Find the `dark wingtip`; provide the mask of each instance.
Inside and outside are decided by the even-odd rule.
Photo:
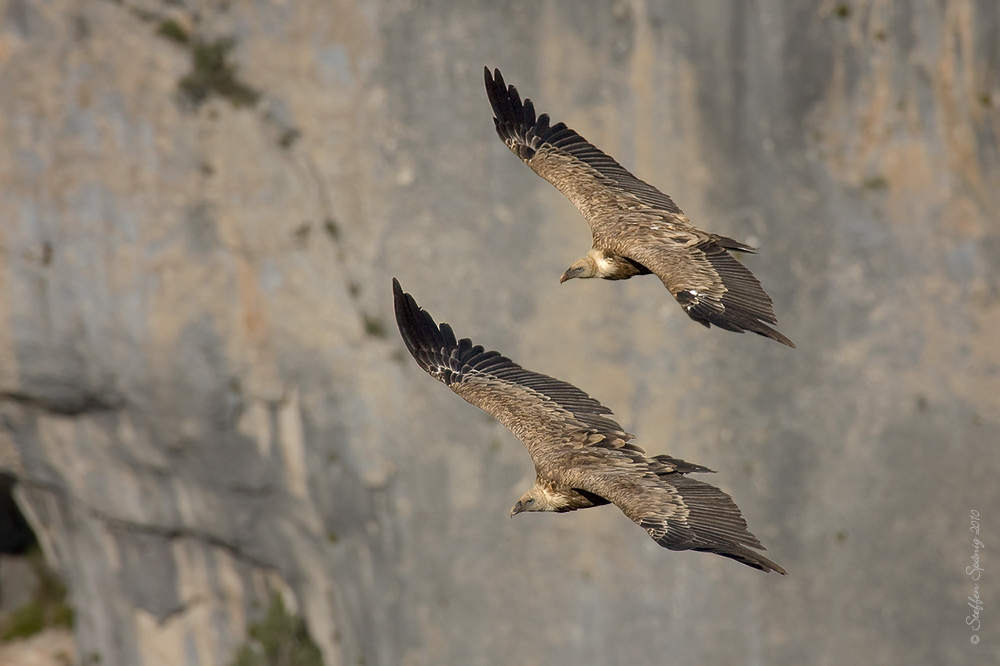
[[[484,66],[484,79],[487,95],[493,112],[498,134],[503,138],[503,131],[501,123],[510,119],[513,114],[513,107],[502,75],[499,69],[495,69],[492,76],[488,66]]]
[[[776,337],[771,338],[791,348],[796,348],[796,345],[789,339],[776,331],[773,331]]]
[[[791,348],[796,348],[796,345],[788,338],[775,329],[757,321],[758,326],[748,327],[747,329],[757,334],[768,338],[787,346]]]
[[[403,333],[408,319],[412,319],[415,313],[419,313],[420,309],[411,295],[403,291],[402,287],[397,278],[393,277],[392,280],[394,300],[394,310],[397,323],[400,328],[401,333]]]
[[[691,297],[681,291],[674,295],[690,317],[708,327],[714,325],[725,330],[740,333],[750,331],[778,342],[791,348],[795,348],[794,342],[767,324],[776,324],[772,300],[754,274],[730,254],[729,250],[749,251],[750,247],[723,236],[713,235],[708,242],[696,246],[708,261],[726,290],[721,299],[721,308],[715,303]]]
[[[737,307],[732,307],[722,312],[706,307],[700,307],[696,306],[686,311],[689,317],[707,328],[713,325],[721,329],[741,334],[748,331],[773,340],[794,349],[796,345],[788,338],[775,329],[762,322],[756,315],[743,311]]]
[[[418,364],[425,368],[418,354],[418,347],[423,346],[434,346],[441,336],[440,330],[434,321],[432,316],[420,307],[412,296],[403,290],[398,280],[393,277],[394,311],[398,328],[405,345]]]
[[[764,337],[768,338],[794,349],[796,346],[791,340],[776,330],[762,323],[757,322],[757,325],[746,329]]]
[[[397,278],[393,276],[392,282],[394,305],[394,311],[398,325],[402,326],[400,319],[403,307],[404,307],[406,294],[403,291],[401,286]]]
[[[393,277],[392,282],[394,305],[394,313],[399,331],[402,338],[408,349],[413,353],[409,331],[412,327],[413,311],[416,306],[414,299],[408,294],[404,292],[397,278]]]
[[[739,508],[728,494],[717,487],[681,474],[669,475],[660,473],[675,490],[682,504],[688,510],[683,517],[676,515],[663,521],[653,518],[637,521],[659,545],[672,550],[692,550],[720,555],[764,572],[775,571],[783,575],[787,573],[783,568],[758,552],[766,550],[757,537],[751,533]]]
[[[778,564],[758,553],[747,549],[744,559],[738,560],[765,573],[775,572],[781,575],[787,575],[787,571]]]
[[[751,553],[753,556],[753,562],[745,562],[750,566],[766,573],[774,572],[784,576],[787,575],[787,571],[782,567],[776,563],[756,553]]]
[[[489,66],[484,66],[484,82],[487,90],[491,93],[496,90],[502,91],[506,92],[506,86],[502,74],[498,68],[494,68],[492,75]]]
[[[728,546],[724,548],[719,548],[713,547],[698,548],[692,549],[699,552],[708,552],[720,555],[763,572],[768,573],[775,572],[781,575],[787,575],[787,571],[782,567],[759,553],[742,546]]]

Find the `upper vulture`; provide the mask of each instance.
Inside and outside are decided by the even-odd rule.
[[[495,351],[488,351],[466,339],[458,340],[448,323],[437,324],[393,278],[395,316],[404,343],[421,368],[470,403],[496,418],[523,443],[535,464],[536,482],[512,507],[511,516],[526,511],[567,511],[614,503],[660,545],[672,550],[691,550],[716,553],[765,572],[786,573],[784,569],[754,550],[766,550],[748,528],[732,497],[712,485],[685,477],[686,473],[707,473],[713,470],[664,455],[648,457],[612,417],[609,409],[571,384],[527,370]]]
[[[593,234],[593,248],[561,275],[560,282],[575,278],[627,279],[635,275],[655,273],[691,318],[710,328],[712,324],[732,332],[752,331],[794,348],[793,342],[767,324],[777,324],[771,300],[753,274],[729,254],[728,250],[754,252],[751,247],[721,235],[705,233],[694,226],[669,196],[633,175],[562,122],[552,125],[547,113],[537,117],[530,98],[522,102],[514,85],[506,86],[499,70],[485,69],[485,83],[498,135],[517,156],[564,194],[585,216]]]

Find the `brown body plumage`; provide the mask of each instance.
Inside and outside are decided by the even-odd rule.
[[[531,99],[521,100],[515,86],[506,86],[498,69],[492,76],[486,67],[485,81],[498,135],[512,151],[541,176],[554,185],[581,211],[592,229],[593,249],[562,274],[560,282],[575,278],[625,279],[642,274],[655,273],[691,318],[708,327],[714,325],[737,333],[749,330],[794,348],[793,342],[767,324],[776,324],[771,299],[751,272],[729,254],[729,250],[752,252],[753,248],[726,237],[697,230],[669,196],[634,176],[563,123],[551,125],[547,113],[536,117]]]
[[[535,485],[521,497],[511,510],[511,516],[525,511],[568,511],[613,503],[663,547],[673,550],[692,550],[717,553],[763,571],[785,573],[781,567],[755,551],[765,549],[749,530],[737,506],[728,495],[712,485],[685,477],[688,472],[706,473],[712,470],[663,455],[648,457],[612,417],[609,409],[573,385],[525,369],[495,351],[487,351],[466,339],[457,340],[449,324],[436,325],[430,314],[420,308],[394,278],[393,285],[396,318],[402,338],[420,367],[460,396],[496,418],[524,444],[535,465]]]

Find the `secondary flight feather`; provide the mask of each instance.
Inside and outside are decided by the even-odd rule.
[[[714,325],[733,332],[751,331],[794,348],[792,341],[767,324],[776,324],[772,301],[754,275],[731,255],[728,250],[754,252],[751,247],[721,235],[707,233],[695,227],[668,195],[632,175],[620,164],[561,122],[552,125],[548,113],[537,116],[530,98],[522,101],[514,85],[506,86],[500,71],[485,69],[485,83],[498,135],[517,156],[564,194],[579,209],[589,223],[593,237],[593,248],[561,275],[560,282],[575,278],[627,279],[635,275],[655,273],[691,318],[707,327]]]
[[[564,512],[612,503],[643,529],[660,545],[672,550],[691,550],[716,553],[765,572],[785,570],[756,551],[765,549],[749,529],[733,499],[715,486],[684,476],[689,473],[707,473],[713,470],[664,455],[649,457],[613,418],[609,409],[572,384],[527,370],[496,351],[488,351],[466,339],[457,339],[448,323],[437,324],[393,278],[395,316],[404,343],[420,367],[464,399],[496,418],[523,443],[535,465],[536,483],[512,506],[511,515],[533,511]]]

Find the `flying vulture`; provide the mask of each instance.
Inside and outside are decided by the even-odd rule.
[[[575,278],[626,279],[636,275],[655,273],[691,318],[707,327],[714,326],[740,333],[749,330],[794,348],[793,342],[767,324],[777,324],[771,300],[753,274],[729,254],[729,250],[753,252],[751,247],[721,235],[706,233],[695,227],[668,195],[639,179],[563,123],[551,124],[547,113],[537,117],[530,98],[522,102],[514,85],[506,86],[500,71],[485,69],[485,83],[498,135],[517,156],[564,194],[588,220],[593,236],[593,248],[561,275],[560,282]]]
[[[564,512],[614,503],[660,545],[672,550],[691,550],[716,553],[765,572],[786,573],[784,569],[754,550],[766,550],[751,532],[731,497],[712,485],[686,477],[687,473],[707,473],[713,470],[664,455],[648,457],[612,417],[609,409],[573,385],[527,370],[495,351],[487,351],[467,339],[457,340],[449,324],[438,325],[393,278],[395,316],[404,342],[419,366],[467,401],[496,418],[523,443],[535,464],[536,482],[512,507],[511,516],[528,511]]]

